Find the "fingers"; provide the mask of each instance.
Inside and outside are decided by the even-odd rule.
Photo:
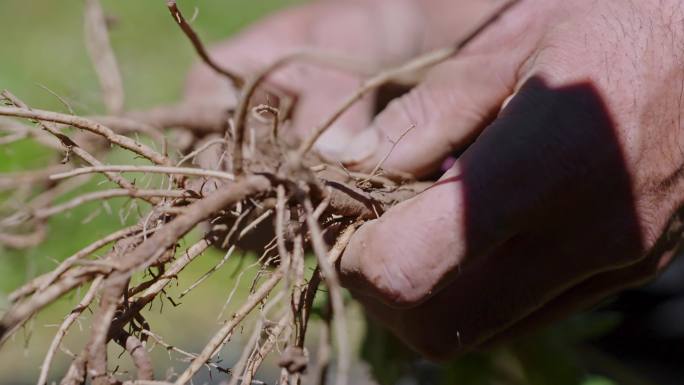
[[[442,360],[475,348],[488,348],[507,341],[596,304],[603,299],[624,289],[645,283],[663,269],[674,251],[662,258],[655,254],[633,264],[588,276],[584,274],[570,274],[575,279],[569,279],[558,273],[558,269],[573,270],[575,262],[561,255],[549,255],[550,245],[534,238],[509,242],[488,258],[477,262],[475,266],[465,270],[452,284],[421,305],[410,308],[398,308],[390,306],[362,291],[355,291],[357,297],[365,306],[371,315],[389,328],[410,346],[431,359]],[[539,261],[544,259],[548,260],[556,258],[567,263],[555,263],[556,269],[550,268]],[[592,258],[600,258],[599,254],[591,254]]]
[[[502,177],[509,182],[511,195],[504,198],[496,195],[506,190],[486,188],[487,179],[501,174],[502,165],[476,160],[458,163],[432,187],[417,197],[395,207],[376,221],[366,224],[355,236],[341,261],[341,267],[346,284],[382,302],[398,306],[414,306],[432,296],[455,270],[464,268],[469,260],[482,256],[516,233],[519,220],[514,213],[518,188],[513,171]],[[408,94],[394,101],[374,120],[369,129],[357,135],[343,155],[343,160],[357,168],[370,169],[383,162],[383,167],[410,172],[420,176],[434,171],[449,153],[474,139],[496,114],[501,104],[513,91],[517,81],[517,71],[533,46],[534,37],[508,40],[508,47],[495,54],[491,43],[507,41],[502,36],[516,36],[514,24],[509,21],[489,32],[460,58],[446,62],[429,73],[426,80]],[[495,142],[482,145],[475,143],[469,151],[471,159],[486,158],[500,147]]]
[[[292,121],[292,132],[300,139],[305,139],[314,128],[334,112],[347,96],[353,93],[358,87],[361,81],[359,77],[328,70],[310,68],[312,69],[300,75],[307,80],[296,81],[294,76],[289,77],[291,84],[298,84],[298,96],[297,105],[293,112]],[[374,103],[374,92],[362,99],[343,114],[316,142],[315,147],[318,153],[333,161],[338,160],[342,150],[356,134],[369,124],[373,113]]]
[[[496,115],[504,99],[512,93],[516,80],[516,67],[501,54],[482,54],[469,56],[449,61],[432,70],[423,82],[408,93],[392,102],[374,120],[368,129],[356,137],[343,155],[343,162],[359,169],[371,169],[386,157],[383,167],[412,173],[419,176],[434,172],[451,152],[471,142]]]
[[[245,76],[252,74],[280,58],[292,53],[304,50],[321,52],[360,61],[365,70],[362,74],[296,61],[274,72],[268,81],[295,94],[297,101],[292,118],[292,133],[301,138],[305,136],[319,123],[333,112],[346,97],[357,89],[366,73],[374,73],[376,69],[395,62],[399,62],[417,53],[420,48],[417,14],[411,1],[400,1],[388,8],[383,2],[351,1],[346,3],[328,2],[316,2],[285,11],[257,24],[233,39],[214,48],[212,53],[218,61]],[[344,114],[317,144],[317,149],[332,158],[337,158],[339,150],[356,132],[368,125],[373,107],[373,95],[369,95]],[[186,88],[186,99],[226,102],[226,98],[232,97],[235,104],[236,94],[227,83],[203,64],[199,64],[191,71]],[[350,25],[355,26],[352,34],[349,30]]]
[[[681,230],[678,217],[682,214],[678,214],[668,225],[668,229],[657,240],[646,256],[631,264],[595,274],[559,295],[539,309],[502,331],[496,334],[483,343],[487,348],[513,339],[558,320],[562,319],[579,310],[586,310],[608,297],[626,289],[644,284],[655,279],[672,261],[678,255],[679,241],[668,234],[678,234]]]
[[[352,162],[365,161],[362,166],[375,162],[386,154],[391,144],[388,139],[396,139],[400,133],[415,123],[419,145],[404,162],[396,162],[396,168],[422,173],[438,164],[437,155],[444,157],[450,147],[459,146],[473,137],[486,119],[496,112],[501,100],[511,92],[511,75],[535,39],[534,22],[522,39],[518,31],[528,15],[515,9],[500,20],[487,37],[469,47],[472,52],[494,52],[513,51],[505,57],[484,56],[446,66],[441,70],[434,71],[429,82],[394,104],[372,124],[374,131],[366,133],[373,106],[373,95],[369,95],[346,112],[317,143],[318,150],[328,157]],[[217,59],[242,74],[252,73],[286,54],[303,48],[314,49],[362,58],[370,74],[397,64],[435,45],[458,40],[459,36],[472,28],[473,21],[488,15],[494,4],[465,5],[448,18],[450,24],[468,27],[443,28],[434,24],[432,11],[439,8],[409,0],[392,2],[353,1],[342,3],[317,2],[289,10],[256,25],[229,42],[217,47],[213,52]],[[300,95],[294,115],[294,130],[300,138],[334,111],[343,99],[357,89],[363,77],[313,66],[295,64],[278,71],[268,80]],[[236,94],[225,81],[202,65],[197,65],[189,76],[186,91],[187,99],[225,102],[229,96],[235,104]],[[443,132],[433,127],[451,128],[448,142],[440,139]],[[444,86],[444,80],[453,85],[471,85],[462,90]],[[344,148],[354,149],[354,153],[345,155],[340,151]],[[430,150],[432,145],[439,145],[438,152]],[[476,90],[476,85],[483,86],[488,91]],[[464,108],[461,114],[455,113],[459,108]],[[395,163],[396,155],[388,164]],[[357,142],[349,143],[357,136]]]
[[[296,61],[277,70],[266,80],[297,96],[297,103],[293,118],[295,130],[300,134],[304,134],[314,126],[347,95],[357,88],[361,78],[352,73],[311,64]],[[273,26],[267,25],[245,35],[215,47],[212,52],[220,61],[228,64],[236,71],[247,76],[256,73],[278,59],[287,55],[304,49],[315,50],[308,42],[308,34],[304,34],[299,31],[291,31],[292,25],[282,25],[283,33]],[[226,103],[226,96],[236,98],[237,94],[223,78],[201,63],[193,68],[188,78],[185,95],[186,99],[195,100],[217,100]],[[363,99],[339,120],[340,125],[352,127],[363,127],[367,124],[372,106],[372,97]],[[270,33],[265,36],[262,31],[265,27]],[[274,103],[274,100],[261,100],[265,103]]]
[[[344,284],[356,292],[362,293],[394,306],[413,306],[423,301],[435,288],[442,279],[457,266],[463,264],[467,254],[463,219],[466,214],[462,211],[465,205],[462,182],[455,176],[446,178],[439,184],[416,197],[397,206],[378,219],[362,226],[352,239],[340,262],[340,267]]]
[[[432,187],[413,199],[398,205],[377,220],[364,225],[354,237],[340,264],[346,284],[392,305],[413,306],[427,299],[449,275],[466,264],[467,260],[483,255],[514,234],[517,222],[512,211],[521,195],[515,177],[528,170],[529,166],[501,175],[505,167],[490,160],[501,146],[488,140],[486,144],[475,143],[461,160]],[[514,71],[504,67],[495,69],[504,73],[500,76],[483,76],[478,69],[501,62],[490,57],[474,57],[450,62],[440,69],[452,74],[453,84],[441,71],[414,90],[412,94],[392,103],[374,122],[374,128],[358,136],[352,145],[354,151],[373,141],[367,137],[376,138],[375,144],[392,147],[388,140],[380,141],[380,130],[398,130],[403,119],[405,128],[411,120],[409,110],[420,124],[396,145],[387,159],[386,167],[395,167],[412,172],[433,168],[459,143],[475,135],[477,125],[483,125],[492,108],[507,96],[515,82]],[[361,162],[370,166],[383,156],[373,147]],[[498,189],[490,189],[486,185],[489,178],[501,176],[496,182],[509,184]],[[507,135],[505,130],[492,128]],[[432,98],[441,92],[442,98]],[[500,121],[494,126],[500,126],[506,122]]]
[[[665,266],[660,263],[664,260],[653,256],[629,266],[597,274],[589,278],[555,298],[536,311],[482,343],[481,347],[488,348],[504,343],[549,325],[553,322],[563,319],[579,311],[586,310],[601,303],[605,299],[624,290],[645,284],[654,279],[659,272],[663,270]]]
[[[424,304],[417,307],[404,309],[389,307],[375,298],[357,294],[356,298],[362,302],[372,317],[381,322],[396,334],[409,346],[431,359],[440,361],[471,350],[491,348],[561,319],[575,312],[595,305],[605,298],[627,288],[639,285],[653,278],[657,268],[657,259],[646,259],[631,266],[597,274],[566,290],[547,302],[539,299],[540,295],[549,292],[538,292],[528,279],[517,274],[503,275],[493,271],[489,276],[489,285],[464,284],[466,278],[447,288]],[[527,308],[523,301],[511,301],[512,297],[534,299],[541,305],[519,320],[512,316],[516,312]]]
[[[543,6],[528,7],[523,4],[510,10],[462,50],[457,57],[430,70],[423,81],[409,93],[395,100],[373,120],[368,130],[361,132],[347,147],[341,160],[352,168],[371,170],[381,162],[384,168],[408,172],[421,177],[436,171],[448,155],[456,150],[461,150],[475,138],[496,116],[504,100],[514,93],[520,72],[534,50],[544,30],[544,26],[537,14]],[[439,1],[426,5],[428,12],[438,10]],[[482,3],[483,9],[494,6]],[[476,19],[483,17],[470,14]]]
[[[346,284],[383,310],[376,312],[403,338],[420,350],[448,354],[458,349],[475,346],[527,316],[569,288],[597,273],[633,263],[642,257],[641,230],[634,205],[631,182],[614,125],[600,95],[589,82],[551,88],[541,77],[532,77],[523,86],[494,123],[487,127],[451,170],[432,188],[415,198],[396,206],[380,219],[361,229],[342,258],[341,265]],[[432,317],[429,328],[420,327],[427,317]]]

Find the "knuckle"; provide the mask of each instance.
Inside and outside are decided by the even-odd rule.
[[[639,266],[638,271],[641,277],[641,282],[647,282],[657,277],[665,268],[681,248],[684,231],[684,206],[677,204],[661,204],[666,199],[661,199],[659,204],[654,201],[647,204],[641,203],[639,206],[644,252],[631,262]]]
[[[414,307],[421,303],[427,298],[429,291],[425,289],[415,282],[412,272],[406,271],[403,266],[403,262],[398,258],[393,258],[393,253],[386,254],[386,250],[384,254],[373,254],[374,259],[366,258],[367,262],[362,270],[364,278],[374,290],[377,297],[390,307],[401,308]]]
[[[391,117],[393,124],[401,124],[406,126],[415,125],[422,128],[431,116],[426,106],[430,103],[429,98],[429,94],[422,86],[418,86],[400,97],[392,101],[388,106],[386,115]]]
[[[420,278],[423,273],[420,269],[411,266],[410,261],[414,259],[407,255],[406,250],[396,239],[388,239],[386,232],[373,229],[364,235],[361,247],[365,250],[360,260],[359,273],[362,280],[374,296],[387,305],[396,308],[405,308],[414,307],[426,300],[430,294],[431,289],[425,280]]]

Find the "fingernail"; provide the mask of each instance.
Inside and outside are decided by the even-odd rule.
[[[345,127],[335,125],[328,130],[317,140],[315,147],[319,154],[323,156],[326,160],[335,161],[341,160],[344,151],[347,147],[352,139],[349,130]]]
[[[347,143],[345,150],[341,155],[340,160],[344,163],[361,163],[369,159],[378,151],[380,144],[380,137],[375,129],[369,128],[355,135],[353,139]]]

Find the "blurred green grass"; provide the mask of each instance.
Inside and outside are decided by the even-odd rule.
[[[97,81],[83,44],[82,0],[39,1],[1,0],[0,6],[0,88],[8,89],[34,107],[64,111],[65,107],[55,96],[41,87],[46,87],[64,98],[77,113],[88,114],[103,112]],[[107,0],[102,2],[107,14],[116,19],[116,26],[111,32],[111,40],[121,68],[129,107],[142,108],[177,100],[181,93],[185,73],[196,57],[191,46],[174,23],[162,1]],[[44,245],[28,252],[16,253],[0,249],[0,290],[7,292],[38,271],[44,271],[54,259],[60,259],[84,244],[116,228],[120,224],[105,216],[99,216],[86,226],[78,226],[79,218],[92,209],[92,206],[79,209],[70,216],[60,216],[52,220],[50,239]],[[251,1],[229,0],[180,1],[187,15],[191,15],[198,10],[193,25],[206,42],[218,41],[229,36],[263,15],[296,2],[295,0],[267,0]],[[38,168],[60,156],[27,140],[15,145],[0,147],[0,172],[4,172]]]
[[[103,112],[97,80],[83,44],[83,0],[77,0],[1,0],[0,8],[0,88],[10,90],[33,107],[65,111],[65,106],[46,88],[59,95],[79,114],[91,114]],[[178,99],[181,94],[185,73],[196,59],[194,51],[171,18],[163,1],[103,0],[103,9],[116,21],[110,37],[122,72],[128,107],[143,108]],[[50,218],[48,239],[38,247],[20,252],[0,248],[0,309],[6,309],[5,295],[29,279],[54,267],[56,263],[92,241],[121,227],[118,211],[132,203],[121,198],[109,202],[111,215],[99,204],[84,205],[68,214]],[[162,335],[171,336],[173,344],[197,349],[217,326],[217,317],[233,283],[229,276],[239,263],[239,256],[234,256],[221,272],[183,299],[183,306],[176,312],[169,301],[156,301],[150,312],[149,320]],[[55,329],[44,325],[55,325],[78,301],[82,293],[75,293],[51,306],[32,321],[32,326],[0,350],[0,384],[32,383],[36,379],[45,349]],[[192,24],[205,42],[210,43],[224,39],[263,15],[297,2],[297,0],[204,0],[200,1],[181,1],[180,5],[187,15],[197,14]],[[57,160],[63,156],[27,140],[0,148],[0,172],[6,172],[35,169]],[[213,250],[190,266],[185,274],[167,294],[175,298],[180,292],[214,264],[223,255]],[[79,194],[102,188],[100,177],[58,199],[62,201]],[[65,345],[75,350],[82,344],[84,334],[76,328],[67,339]],[[114,151],[107,160],[112,163],[131,162],[131,157],[123,151]],[[58,374],[64,371],[68,356],[59,353],[52,373]],[[239,291],[247,291],[255,272],[254,268],[242,278]],[[162,349],[155,353],[157,360],[170,360]],[[0,204],[7,204],[10,196],[0,195]],[[101,212],[83,224],[95,209]],[[113,347],[112,354],[117,355],[121,352]],[[164,306],[164,314],[160,315],[159,306]]]

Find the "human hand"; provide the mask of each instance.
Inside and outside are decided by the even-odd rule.
[[[451,17],[453,24],[448,26],[435,25],[423,8],[425,3],[435,3],[434,7],[445,0],[353,0],[342,2],[314,2],[280,12],[257,23],[236,36],[211,48],[211,56],[232,71],[246,76],[254,73],[288,54],[306,50],[333,54],[350,60],[351,67],[361,67],[363,74],[295,61],[270,75],[267,81],[297,95],[297,102],[288,131],[289,135],[302,139],[322,120],[330,115],[348,95],[355,91],[368,73],[373,73],[383,68],[401,63],[422,52],[450,43],[452,39],[466,33],[483,16],[496,7],[498,2],[472,2],[465,0],[451,1],[451,9],[458,5],[459,12]],[[316,143],[316,150],[331,159],[339,159],[347,143],[370,123],[375,103],[375,94],[371,93],[346,111]],[[224,78],[202,63],[197,63],[186,78],[185,98],[191,102],[225,103],[232,96],[234,105],[238,94]]]
[[[436,169],[448,154],[474,142],[436,184],[419,196],[395,207],[380,218],[361,227],[340,261],[343,281],[372,314],[416,350],[437,359],[505,339],[594,304],[609,295],[652,278],[671,260],[679,242],[684,181],[682,177],[684,133],[681,129],[684,82],[684,38],[681,2],[567,1],[525,1],[521,3],[472,43],[460,56],[433,69],[422,84],[388,106],[350,146],[346,156],[361,168],[371,167],[388,152],[394,140],[410,125],[416,126],[394,149],[384,166],[423,175]]]
[[[447,0],[455,4],[464,4],[453,18],[454,25],[445,26],[437,25],[426,17],[431,12],[424,12],[423,7],[426,3],[434,3],[433,9],[444,0],[352,0],[343,2],[313,2],[277,13],[251,26],[235,37],[210,48],[210,56],[224,67],[247,78],[287,55],[302,51],[312,51],[346,58],[371,73],[388,66],[399,64],[420,53],[448,44],[453,38],[466,33],[493,9],[498,6],[498,2],[470,2],[466,0]],[[291,92],[298,97],[291,117],[279,131],[288,139],[304,139],[314,127],[331,114],[349,95],[356,90],[366,75],[352,71],[342,71],[295,60],[274,72],[267,79],[268,83]],[[198,62],[188,74],[184,95],[188,105],[209,106],[211,111],[224,111],[226,107],[237,104],[238,90],[234,89],[224,76],[216,73],[202,62]],[[359,101],[337,120],[316,143],[317,152],[332,160],[339,160],[347,143],[370,123],[375,105],[375,95],[371,93]],[[251,250],[261,250],[264,242],[272,238],[272,226],[266,223],[239,241],[241,247]],[[199,153],[195,160],[200,167],[214,169],[222,158],[222,148],[215,146]],[[194,188],[201,189],[204,194],[210,193],[218,184],[199,182]],[[203,144],[219,138],[220,134],[212,134],[203,139]],[[270,104],[278,101],[262,99],[263,94],[252,98]]]
[[[620,1],[523,1],[471,44],[459,56],[431,70],[423,82],[371,121],[372,96],[363,100],[341,118],[319,143],[318,150],[358,168],[370,168],[388,153],[392,143],[411,125],[416,126],[393,150],[383,166],[424,176],[438,169],[446,157],[475,141],[433,188],[389,211],[385,216],[362,227],[341,259],[342,280],[373,314],[415,349],[433,357],[442,357],[511,336],[594,303],[619,290],[648,280],[670,261],[675,245],[671,220],[681,204],[680,94],[683,77],[681,49],[684,38],[674,24],[681,16],[677,2],[628,4]],[[417,13],[415,1],[365,1],[341,3],[314,3],[272,17],[215,50],[218,59],[247,74],[289,52],[306,47],[353,53],[379,68],[408,58],[428,49],[455,40],[493,5],[480,2],[462,12],[459,4],[442,0],[425,0]],[[298,64],[275,74],[270,80],[300,94],[292,131],[302,136],[358,87],[359,77]],[[218,78],[199,66],[190,77],[187,96],[195,99],[225,94]],[[499,108],[511,95],[515,95],[502,113]]]

